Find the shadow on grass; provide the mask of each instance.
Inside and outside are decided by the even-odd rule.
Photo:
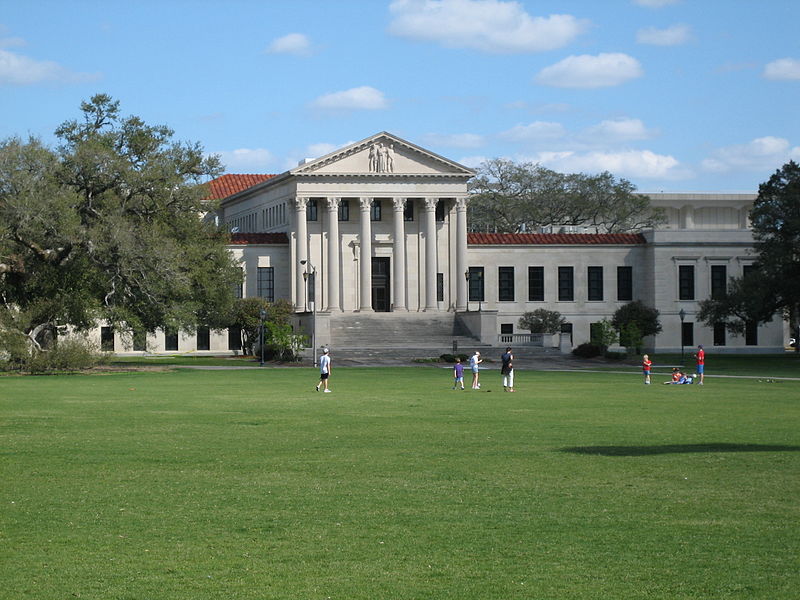
[[[607,456],[642,456],[668,454],[695,453],[722,453],[745,452],[793,452],[800,451],[800,446],[788,445],[746,444],[721,443],[708,443],[704,444],[684,444],[649,446],[588,446],[568,447],[559,449],[560,452],[579,454]]]

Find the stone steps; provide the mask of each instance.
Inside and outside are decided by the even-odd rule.
[[[331,345],[340,348],[375,348],[442,349],[442,351],[452,351],[453,341],[457,343],[459,348],[482,346],[479,342],[457,324],[453,314],[433,315],[383,313],[375,314],[360,314],[338,315],[330,320]]]

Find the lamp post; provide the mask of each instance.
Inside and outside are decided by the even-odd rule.
[[[305,268],[303,273],[303,277],[305,284],[305,308],[308,313],[308,307],[309,285],[308,286],[309,276],[308,267],[311,267],[311,285],[315,287],[316,281],[316,269],[310,262],[302,259],[301,263]],[[316,296],[315,294],[312,306],[312,337],[313,359],[313,364],[317,364],[316,328]]]
[[[260,317],[259,330],[260,361],[260,366],[263,367],[265,363],[264,358],[264,324],[266,317],[266,310],[262,307],[259,314]]]
[[[683,325],[686,314],[685,309],[681,309],[678,314],[681,322],[680,339],[681,337],[681,366],[683,366],[684,358],[684,346]]]

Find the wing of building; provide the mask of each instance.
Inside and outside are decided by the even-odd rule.
[[[721,326],[709,328],[696,321],[698,302],[724,289],[729,277],[739,276],[754,263],[753,240],[747,218],[756,194],[649,194],[653,204],[664,208],[669,221],[661,228],[639,234],[600,234],[573,228],[551,228],[551,232],[534,234],[491,234],[467,233],[468,180],[475,175],[473,170],[384,131],[279,175],[225,175],[210,183],[213,198],[222,201],[217,219],[232,232],[231,251],[241,262],[246,280],[240,295],[290,300],[296,310],[296,328],[315,334],[315,344],[336,347],[402,344],[448,348],[450,338],[492,346],[551,343],[567,350],[590,339],[592,324],[607,318],[628,301],[639,300],[659,310],[664,333],[645,341],[650,351],[675,351],[702,343],[721,351],[781,351],[784,345],[781,320],[749,329],[745,336],[733,337]],[[220,353],[237,350],[227,334],[203,331],[199,336],[149,341],[157,351],[196,350]],[[517,326],[521,314],[540,308],[559,311],[568,321],[555,341],[535,339]]]

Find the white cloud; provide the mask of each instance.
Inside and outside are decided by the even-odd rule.
[[[318,158],[326,155],[340,148],[347,146],[350,144],[338,145],[329,143],[321,142],[320,143],[312,144],[307,147],[305,154],[307,158]]]
[[[478,155],[472,156],[465,156],[456,161],[460,164],[474,169],[479,167],[483,163],[488,161],[489,157]]]
[[[79,73],[71,71],[55,62],[49,61],[39,61],[23,55],[0,49],[0,85],[6,84],[13,85],[29,85],[41,83],[78,83],[99,80],[100,74]]]
[[[674,46],[683,44],[689,41],[691,37],[691,30],[689,26],[682,24],[677,24],[664,29],[660,29],[653,27],[644,28],[637,31],[636,39],[638,43],[663,46]]]
[[[306,35],[299,33],[291,33],[284,36],[277,38],[271,42],[266,51],[271,54],[287,54],[299,56],[307,56],[311,54],[311,44],[309,39]]]
[[[588,55],[570,56],[555,64],[541,70],[534,80],[541,84],[555,87],[588,89],[615,86],[643,75],[643,70],[640,64],[635,58],[623,53],[602,53],[596,56]]]
[[[588,128],[582,135],[582,138],[590,142],[606,144],[611,143],[627,142],[648,139],[654,136],[656,132],[648,129],[640,119],[624,118],[605,120],[598,124]]]
[[[427,145],[438,146],[442,146],[452,148],[476,148],[481,147],[484,143],[484,139],[482,135],[468,133],[456,134],[439,134],[432,133],[422,136],[423,143]]]
[[[800,80],[800,60],[791,58],[782,58],[769,63],[764,68],[763,76],[768,79],[777,80]]]
[[[556,140],[561,139],[565,136],[566,132],[562,124],[554,122],[537,121],[526,125],[519,124],[506,131],[499,133],[499,138],[514,142],[521,142],[525,143]]]
[[[595,152],[579,153],[571,151],[559,152],[543,152],[527,159],[533,162],[538,162],[547,167],[560,172],[575,172],[596,173],[608,171],[615,175],[630,178],[679,178],[684,176],[679,161],[672,156],[657,154],[649,150],[628,150],[617,152]]]
[[[717,173],[723,173],[735,171],[767,171],[779,168],[784,163],[791,159],[797,159],[800,155],[800,147],[792,147],[787,139],[770,136],[765,136],[746,143],[728,146],[716,150],[711,157],[701,162],[704,170]]]
[[[389,7],[393,17],[389,29],[390,33],[402,37],[440,43],[445,46],[455,48],[470,48],[492,53],[518,53],[546,51],[562,47],[570,43],[588,28],[589,22],[564,14],[536,17],[527,13],[519,2],[496,0],[393,0]]]
[[[681,0],[633,0],[634,3],[644,7],[653,8],[659,8],[677,3]]]
[[[271,164],[274,158],[271,152],[262,148],[249,149],[245,148],[229,151],[222,151],[215,153],[219,155],[228,172],[241,173],[262,173],[269,172]]]
[[[315,108],[329,110],[378,110],[388,108],[388,102],[381,91],[369,86],[362,86],[347,90],[326,94],[319,97],[312,102],[311,106]]]

